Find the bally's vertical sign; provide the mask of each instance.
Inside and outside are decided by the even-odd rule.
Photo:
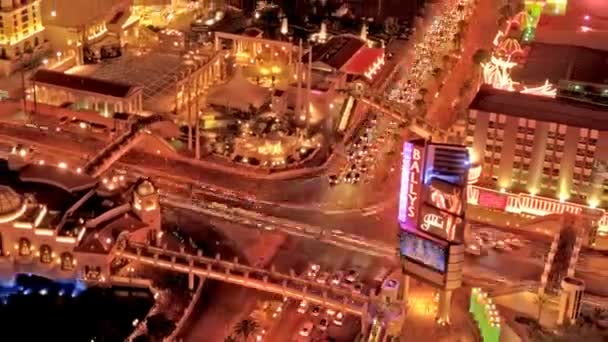
[[[423,168],[423,162],[424,146],[409,142],[405,142],[403,150],[403,157],[399,205],[399,214],[398,218],[403,228],[415,229],[417,221],[418,210],[421,199],[421,171]]]

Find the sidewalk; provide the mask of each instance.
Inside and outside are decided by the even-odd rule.
[[[456,119],[456,114],[452,106],[452,102],[459,97],[460,89],[465,81],[471,77],[471,73],[474,67],[472,57],[478,49],[483,48],[488,49],[491,45],[492,40],[498,30],[497,15],[497,10],[502,0],[487,0],[483,1],[479,1],[477,6],[473,13],[468,20],[469,24],[467,33],[462,44],[463,52],[460,59],[445,78],[443,87],[438,98],[430,105],[426,115],[430,121],[439,123],[442,128],[449,128]]]

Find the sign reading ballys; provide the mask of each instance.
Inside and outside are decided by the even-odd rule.
[[[420,203],[420,190],[421,186],[420,181],[423,157],[423,146],[417,146],[407,141],[404,145],[403,154],[399,208],[399,222],[408,226],[415,227],[419,203]]]

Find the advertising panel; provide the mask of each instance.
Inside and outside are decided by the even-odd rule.
[[[420,199],[421,187],[420,181],[423,157],[424,146],[416,145],[410,142],[405,142],[403,150],[403,157],[400,192],[398,221],[407,227],[415,226]]]
[[[458,216],[463,216],[464,212],[465,194],[462,186],[457,186],[443,181],[439,179],[432,179],[425,192],[425,202],[437,208]]]
[[[494,209],[505,210],[507,206],[508,202],[508,197],[506,194],[502,194],[497,192],[485,190],[481,188],[479,190],[479,195],[478,204],[481,206]]]
[[[426,204],[422,204],[420,211],[420,221],[418,227],[421,230],[436,237],[449,241],[463,243],[465,222],[463,218],[438,209]]]
[[[401,255],[417,263],[425,266],[435,271],[442,273],[446,273],[447,263],[447,246],[426,238],[413,232],[407,231],[401,231],[400,248]]]

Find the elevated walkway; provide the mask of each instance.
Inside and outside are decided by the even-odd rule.
[[[159,115],[154,115],[149,117],[141,117],[135,118],[126,132],[119,136],[84,166],[84,172],[94,177],[97,177],[107,170],[115,162],[136,145],[142,139],[142,134],[146,133],[146,128],[152,124],[165,120]]]
[[[449,132],[438,127],[430,123],[422,115],[415,115],[402,106],[393,103],[384,99],[385,98],[381,95],[352,90],[342,90],[359,101],[369,106],[381,114],[390,116],[394,120],[404,124],[413,132],[419,136],[428,139],[432,138],[434,141],[441,142],[447,140]]]
[[[276,294],[298,300],[306,300],[311,303],[347,313],[360,316],[366,311],[370,297],[365,295],[319,283],[296,276],[293,271],[289,274],[284,274],[276,271],[257,268],[238,263],[238,260],[230,261],[221,259],[219,255],[214,258],[200,256],[154,247],[145,244],[123,241],[118,244],[123,246],[115,251],[116,256],[132,260],[144,264],[168,270],[188,274],[190,278],[195,275],[206,278],[234,284]]]

